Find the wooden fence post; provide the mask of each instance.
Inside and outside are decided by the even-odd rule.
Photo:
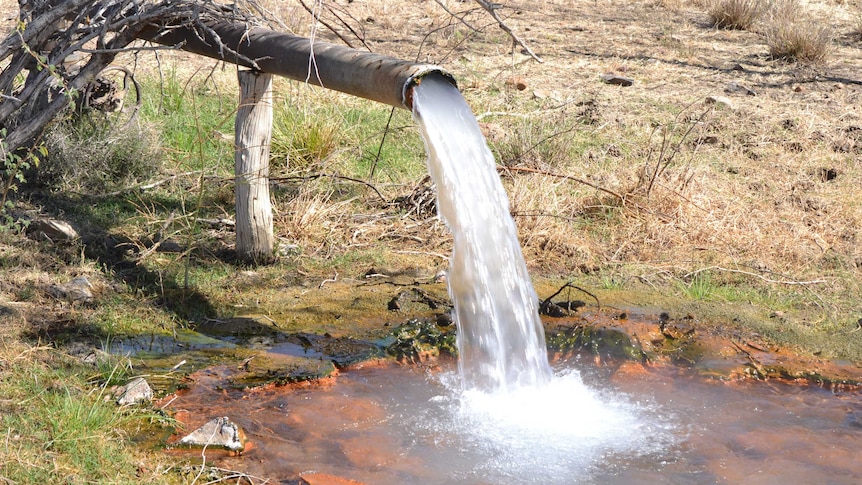
[[[238,75],[240,87],[240,104],[236,114],[235,136],[236,253],[240,259],[257,264],[264,264],[274,261],[274,243],[272,210],[269,191],[269,162],[272,120],[272,75],[251,70],[239,70]]]

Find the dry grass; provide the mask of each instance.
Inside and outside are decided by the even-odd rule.
[[[718,28],[725,29],[751,30],[763,16],[769,5],[768,0],[713,0],[707,4],[707,12],[712,25]]]
[[[857,42],[862,42],[862,3],[859,3],[854,10],[853,14],[853,19],[851,23],[850,34]]]
[[[763,34],[771,57],[775,59],[797,62],[816,63],[824,63],[833,49],[834,31],[828,22],[813,18],[803,10],[799,0],[774,0],[771,6],[769,18],[764,28]]]

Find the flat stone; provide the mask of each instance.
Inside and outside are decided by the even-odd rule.
[[[94,297],[92,290],[93,286],[86,276],[79,276],[64,284],[58,285],[53,285],[48,288],[48,293],[55,298],[69,301],[75,303],[83,302],[88,303],[92,301]]]
[[[30,236],[40,240],[63,241],[76,240],[79,236],[75,229],[69,224],[63,221],[52,219],[33,219],[29,224],[27,228],[27,232]]]
[[[133,405],[138,403],[151,401],[153,397],[153,390],[144,378],[139,377],[133,379],[123,386],[117,389],[115,393],[117,397],[117,404],[122,405]]]
[[[286,342],[281,344],[276,344],[270,351],[255,355],[253,359],[244,360],[238,367],[241,371],[227,378],[232,387],[240,389],[249,389],[273,385],[277,386],[320,379],[337,373],[335,362],[342,359],[345,365],[365,360],[371,351],[359,354],[349,353],[339,356],[327,355],[327,349],[322,346],[315,346],[313,342],[301,343]],[[300,355],[291,355],[286,352],[305,353],[307,357]]]
[[[724,96],[708,96],[704,101],[709,104],[713,104],[728,107],[726,108],[734,109],[733,104],[730,99]]]
[[[245,446],[245,435],[241,428],[230,420],[227,416],[213,419],[180,440],[180,444],[189,446],[212,447],[219,447],[234,451],[242,451]]]
[[[605,74],[600,77],[606,84],[616,85],[624,87],[628,87],[634,85],[634,79],[627,77],[610,74]]]

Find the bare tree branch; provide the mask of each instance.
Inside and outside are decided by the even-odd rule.
[[[540,63],[545,62],[535,54],[532,50],[505,22],[496,11],[501,7],[501,4],[491,2],[487,0],[476,0],[476,2],[490,14],[497,22],[501,29],[507,33],[515,43],[519,45],[535,60]]]

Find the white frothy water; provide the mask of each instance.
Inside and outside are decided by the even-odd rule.
[[[667,423],[656,418],[653,406],[633,402],[627,397],[613,393],[599,393],[585,386],[578,371],[568,370],[555,375],[548,384],[535,388],[522,387],[504,392],[487,392],[477,389],[461,389],[455,373],[431,376],[427,384],[440,393],[424,402],[410,402],[399,415],[419,443],[433,436],[434,448],[420,451],[428,466],[440,470],[441,479],[426,483],[513,483],[555,485],[579,483],[601,483],[599,477],[608,473],[616,460],[624,462],[631,457],[660,456],[675,440]]]
[[[497,391],[545,385],[551,380],[552,372],[548,363],[544,334],[538,314],[538,300],[529,278],[506,194],[495,169],[495,160],[486,143],[472,112],[457,89],[440,74],[429,74],[415,87],[413,95],[414,117],[419,125],[429,154],[428,168],[437,188],[437,211],[455,236],[448,280],[449,290],[454,306],[454,317],[458,330],[459,368],[464,388]]]

